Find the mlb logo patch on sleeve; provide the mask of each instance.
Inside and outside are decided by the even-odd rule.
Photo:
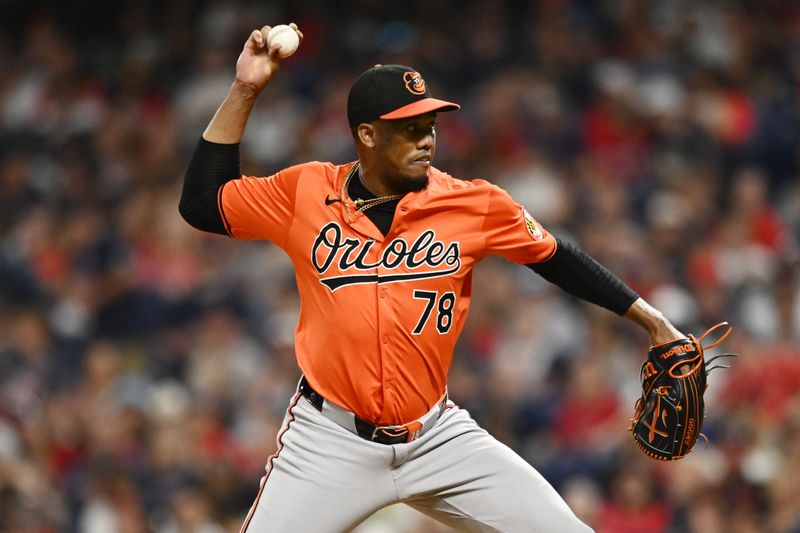
[[[537,221],[533,218],[527,210],[523,210],[525,223],[527,229],[532,238],[536,241],[544,239],[544,235],[541,227]]]

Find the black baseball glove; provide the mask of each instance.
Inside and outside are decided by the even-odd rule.
[[[699,436],[705,413],[703,394],[707,387],[707,374],[715,368],[728,366],[722,365],[710,367],[709,364],[718,358],[732,356],[737,354],[722,354],[705,361],[704,351],[719,344],[731,334],[733,328],[723,321],[709,329],[698,340],[692,335],[686,338],[651,347],[648,352],[648,357],[642,366],[640,375],[643,389],[642,397],[637,401],[630,429],[638,446],[650,457],[661,460],[677,460],[691,452]],[[704,347],[700,342],[711,333],[721,327],[728,327],[714,343]]]

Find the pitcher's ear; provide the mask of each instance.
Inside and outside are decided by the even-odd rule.
[[[358,125],[356,129],[357,137],[358,141],[364,145],[370,148],[374,148],[376,144],[376,129],[374,125],[369,123],[363,123]]]

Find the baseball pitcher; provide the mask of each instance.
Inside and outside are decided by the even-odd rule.
[[[266,46],[269,25],[250,33],[236,65],[236,76],[228,94],[199,141],[187,170],[179,213],[195,228],[239,239],[266,239],[283,249],[293,262],[301,304],[294,346],[302,376],[277,438],[277,451],[268,458],[258,491],[241,532],[300,532],[333,533],[349,531],[379,509],[399,501],[462,531],[567,533],[592,531],[572,513],[558,493],[532,466],[494,438],[447,398],[447,377],[455,344],[468,313],[473,265],[493,254],[526,266],[569,293],[631,319],[648,331],[655,346],[687,338],[620,280],[580,250],[550,233],[502,189],[484,180],[462,181],[434,167],[438,115],[460,109],[458,104],[433,98],[424,77],[410,66],[377,65],[365,71],[350,87],[347,114],[359,160],[342,165],[325,162],[304,162],[264,178],[241,174],[238,147],[253,105],[281,65],[279,46]]]

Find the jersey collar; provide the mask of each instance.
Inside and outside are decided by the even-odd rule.
[[[358,213],[350,223],[346,206],[344,198],[340,198],[340,211],[343,223],[349,226],[354,230],[363,235],[373,239],[379,242],[383,242],[387,238],[380,231],[364,213]],[[415,191],[407,193],[404,197],[399,200],[392,227],[396,225],[399,219],[409,210],[418,205],[421,199],[427,196],[430,182],[427,187],[421,191]],[[337,197],[340,196],[343,182],[351,172],[358,172],[359,161],[355,161],[342,166],[340,172],[337,173],[333,184]],[[391,238],[392,232],[391,230],[387,236]],[[356,175],[351,179],[357,179]]]

